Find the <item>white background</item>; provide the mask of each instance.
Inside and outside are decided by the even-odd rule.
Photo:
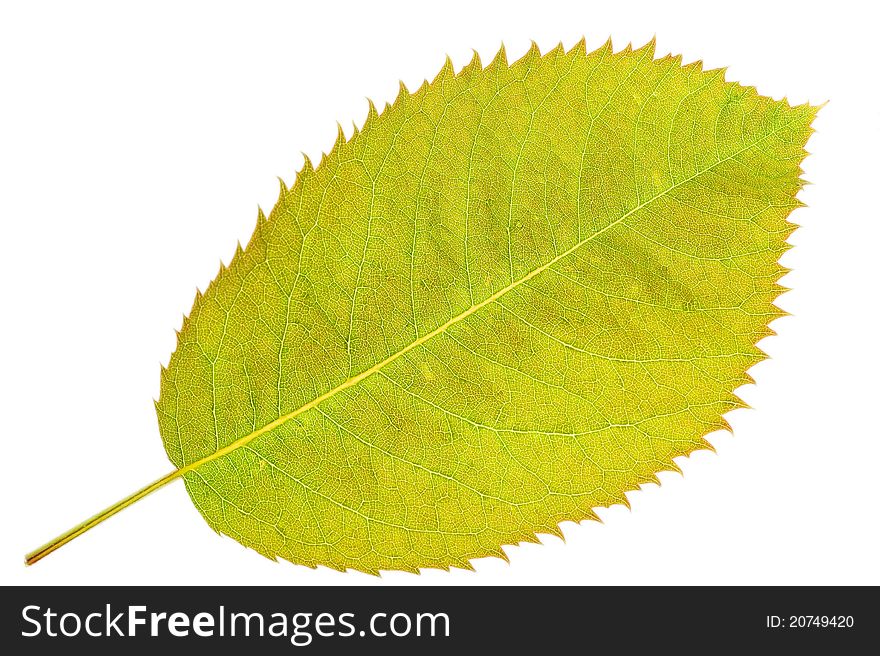
[[[6,3],[0,15],[0,152],[2,414],[0,582],[22,584],[85,583],[400,584],[735,584],[880,583],[877,497],[880,459],[877,293],[880,102],[874,16],[864,15],[872,3],[728,3],[444,2],[406,4],[309,2],[188,3]],[[476,48],[487,63],[503,39],[512,62],[536,39],[543,52],[561,40],[569,48],[584,34],[591,49],[612,35],[616,49],[657,36],[658,56],[670,51],[712,67],[729,66],[728,79],[755,85],[761,93],[797,103],[830,101],[817,118],[804,174],[813,184],[800,195],[811,207],[796,211],[795,247],[783,260],[793,271],[783,282],[794,289],[779,300],[792,315],[773,324],[779,335],[761,342],[772,358],[752,369],[758,384],[739,391],[754,408],[728,414],[736,434],[713,433],[717,454],[702,452],[679,462],[685,474],[661,474],[662,488],[651,485],[629,496],[633,506],[598,511],[605,523],[563,524],[565,538],[506,549],[512,561],[476,560],[476,572],[364,575],[274,563],[207,528],[178,480],[32,567],[23,566],[24,553],[170,469],[159,438],[152,400],[158,394],[159,364],[167,362],[184,312],[254,226],[258,205],[270,210],[278,194],[277,175],[291,183],[305,151],[316,163],[335,138],[337,124],[363,123],[369,96],[380,106],[397,94],[399,77],[412,89],[437,72],[448,52],[459,69]]]

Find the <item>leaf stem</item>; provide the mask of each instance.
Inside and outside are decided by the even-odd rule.
[[[174,480],[186,472],[183,468],[169,473],[105,509],[31,552],[25,556],[25,564],[29,566],[34,564],[53,552],[100,523]]]

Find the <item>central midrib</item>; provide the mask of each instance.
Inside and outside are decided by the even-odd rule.
[[[173,479],[195,470],[207,463],[227,455],[302,414],[314,408],[339,393],[360,383],[404,355],[424,344],[475,313],[484,307],[493,303],[509,292],[539,275],[563,259],[645,207],[665,196],[674,190],[758,145],[793,122],[792,120],[776,128],[754,142],[684,179],[671,185],[666,189],[628,211],[618,218],[526,275],[494,293],[479,303],[475,304],[460,314],[450,319],[440,326],[420,337],[390,356],[289,413],[285,414],[253,432],[202,458],[180,468],[166,478]]]

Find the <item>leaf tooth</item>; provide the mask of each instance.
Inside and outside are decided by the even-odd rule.
[[[744,409],[751,410],[754,408],[738,395],[734,394],[735,399],[734,404],[731,410],[738,409]]]
[[[706,450],[713,453],[717,453],[715,446],[707,440],[705,436],[701,436],[696,440],[697,446],[682,455],[689,457],[694,452],[700,450]],[[684,475],[678,464],[671,460],[671,464],[679,474]]]
[[[672,457],[668,461],[663,463],[666,470],[683,476],[683,471],[677,462]],[[698,446],[693,450],[698,450],[703,448],[707,448],[714,451],[714,447],[702,437],[697,439]],[[688,457],[692,451],[681,454]]]
[[[771,317],[768,321],[772,322],[785,317],[792,316],[792,314],[787,311],[780,308],[776,305],[771,303],[770,306],[770,311]]]
[[[368,567],[362,567],[358,566],[360,567],[346,568],[341,571],[348,572],[353,570],[355,571],[359,571],[366,574],[381,578],[381,572],[378,568]]]
[[[440,69],[431,82],[432,86],[440,83],[444,80],[450,77],[454,77],[454,66],[448,53],[445,57],[443,66]]]
[[[402,571],[410,573],[417,575],[421,575],[420,567],[408,564],[402,564],[395,567],[395,571]]]
[[[543,58],[546,59],[557,58],[565,55],[564,45],[560,40],[555,47],[549,50],[544,54]]]
[[[455,563],[455,566],[462,569],[473,572],[476,570],[473,565],[470,561],[466,560],[462,560]]]
[[[762,332],[759,328],[754,335],[754,342],[750,348],[753,354],[754,362],[748,366],[751,366],[769,358],[769,354],[761,347],[757,343],[766,337],[768,333]]]
[[[776,300],[780,295],[791,290],[791,288],[781,284],[774,282],[771,286],[771,294],[772,300]]]
[[[201,307],[204,296],[202,291],[197,287],[194,301],[189,316],[191,317],[196,314]],[[184,322],[182,325],[181,333],[185,332],[187,324],[188,317],[184,316]]]
[[[344,573],[351,569],[344,565],[337,563],[333,561],[328,561],[330,562],[320,564],[323,566],[338,572]],[[317,569],[319,565],[317,563],[313,569]],[[297,562],[292,560],[289,562]],[[358,571],[363,571],[362,569]]]
[[[265,219],[262,215],[262,211],[258,206],[258,215],[256,224],[253,232],[248,242],[248,248],[249,248],[259,242],[261,235],[262,226]]]
[[[310,174],[314,173],[314,167],[312,162],[309,156],[304,152],[302,152],[303,160],[303,164],[298,174],[300,176],[305,177]]]
[[[529,47],[524,54],[513,62],[509,64],[509,68],[512,69],[528,68],[536,61],[540,59],[541,55],[536,43],[532,40]]]
[[[573,55],[577,56],[586,55],[587,53],[585,36],[582,36],[572,47],[568,52],[569,55]]]
[[[337,135],[334,147],[338,148],[345,144],[346,140],[345,136],[344,131],[339,121],[337,121]]]
[[[375,105],[372,99],[367,98],[368,106],[368,111],[367,116],[360,131],[362,132],[367,130],[373,121],[374,121],[378,118],[379,114]],[[357,135],[357,131],[353,136],[353,139]]]
[[[785,221],[783,230],[780,233],[782,240],[782,242],[779,247],[781,252],[779,258],[793,248],[795,245],[787,241],[799,226],[789,221]],[[780,266],[780,269],[787,269],[787,267],[781,266],[777,260],[776,264]],[[784,275],[790,272],[790,269],[786,270]]]
[[[354,140],[358,135],[360,132],[360,130],[357,125],[354,121],[352,121],[353,131],[351,138],[348,140],[350,141]]]
[[[583,519],[578,521],[596,521],[602,524],[602,521],[598,514],[591,508],[585,508]]]
[[[288,187],[284,181],[280,176],[276,176],[279,182],[279,200],[287,195],[288,191]]]
[[[506,50],[504,43],[502,41],[500,48],[486,70],[496,71],[499,68],[507,68],[508,66]]]
[[[472,49],[472,56],[471,60],[465,67],[462,72],[467,71],[471,73],[481,72],[482,68],[481,60],[479,54],[476,49]]]
[[[790,208],[783,216],[783,228],[780,234],[781,234],[784,248],[783,252],[780,256],[793,247],[793,244],[789,243],[788,240],[801,225],[791,220],[791,211],[805,205],[801,205],[794,208]],[[778,259],[776,264],[779,264]]]
[[[249,245],[258,241],[262,236],[264,230],[268,222],[266,216],[261,207],[258,206],[258,213],[256,226]]]
[[[540,49],[538,45],[535,40],[531,40],[529,48],[520,60],[526,62],[531,62],[535,60],[541,58],[541,54]]]
[[[441,73],[445,72],[446,75],[454,76],[455,72],[453,62],[449,54],[446,54],[445,57],[443,68],[441,69]]]
[[[394,106],[404,105],[409,99],[410,95],[409,91],[406,86],[403,80],[399,80],[399,91],[394,103]]]
[[[770,308],[774,315],[772,320],[780,319],[786,317],[793,316],[792,313],[785,310],[774,304],[771,304]]]
[[[778,272],[776,276],[776,280],[773,282],[776,282],[783,277],[788,274],[793,270],[788,267],[779,265],[778,268]],[[787,250],[793,247],[791,244],[786,243],[782,246]]]
[[[505,561],[509,566],[510,560],[509,556],[505,550],[504,551],[503,545],[496,550],[492,552],[492,556],[493,555]]]
[[[554,523],[550,523],[543,527],[542,527],[540,532],[548,534],[561,539],[564,541],[565,537],[563,532],[559,524]]]
[[[718,419],[719,429],[730,433],[734,433],[732,427],[729,422],[726,418],[722,416]]]
[[[699,74],[703,72],[703,61],[698,59],[683,66],[683,70],[694,73]]]

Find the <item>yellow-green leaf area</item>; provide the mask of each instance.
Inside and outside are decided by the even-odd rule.
[[[366,570],[469,567],[472,558],[504,554],[501,546],[559,533],[559,522],[595,518],[593,508],[626,502],[624,493],[676,466],[672,458],[709,446],[703,436],[726,425],[723,414],[741,404],[733,390],[750,380],[746,370],[765,356],[755,345],[781,311],[773,305],[784,269],[777,263],[793,227],[787,220],[802,184],[799,166],[817,107],[775,101],[674,56],[655,59],[653,45],[614,53],[610,44],[588,53],[582,42],[566,53],[561,46],[541,56],[536,47],[510,66],[502,49],[488,67],[475,59],[457,74],[449,60],[433,81],[401,94],[380,113],[372,105],[364,126],[347,140],[343,134],[317,167],[307,164],[230,264],[196,301],[163,378],[157,407],[162,439],[196,506],[212,527],[267,556],[305,565]]]

